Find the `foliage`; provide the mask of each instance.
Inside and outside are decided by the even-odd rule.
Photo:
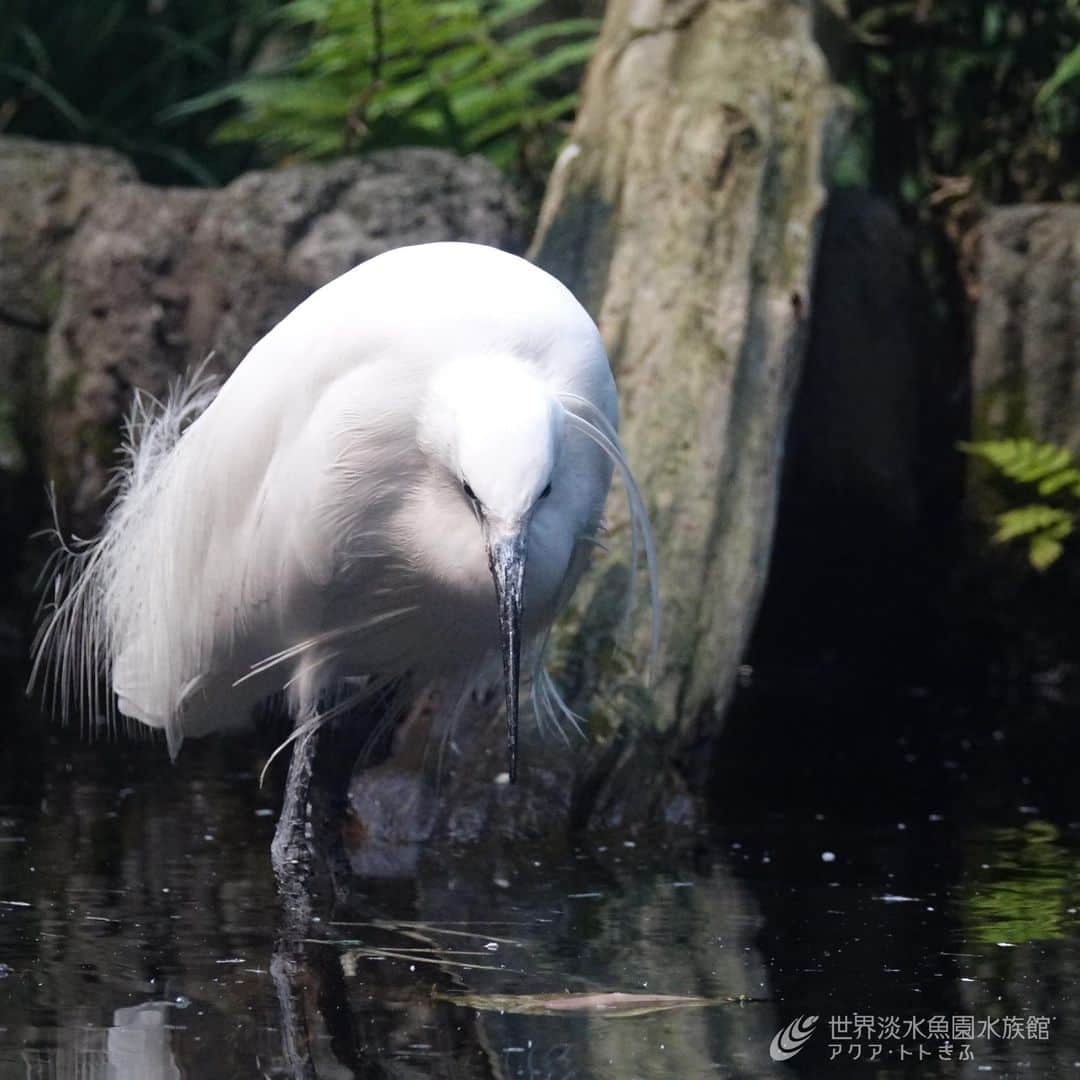
[[[962,450],[989,463],[998,473],[1026,496],[1033,493],[1051,501],[1029,502],[1003,510],[996,515],[996,529],[993,539],[999,544],[1021,539],[1027,543],[1029,562],[1041,572],[1057,561],[1063,551],[1063,541],[1074,532],[1080,507],[1080,474],[1070,450],[1056,445],[1039,443],[1024,438],[986,441],[960,444]]]
[[[1036,99],[1036,104],[1041,105],[1046,103],[1058,93],[1062,87],[1080,76],[1080,45],[1077,45],[1062,58],[1050,78],[1040,89]]]
[[[185,117],[181,122],[163,126],[162,111],[245,72],[262,46],[266,34],[265,15],[275,5],[273,0],[7,0],[0,15],[0,130],[54,140],[69,140],[109,145],[132,157],[144,178],[158,182],[214,183],[231,177],[248,163],[250,148],[208,146],[210,133],[224,119],[225,109]]]
[[[433,145],[486,154],[503,167],[546,166],[558,135],[557,123],[573,112],[577,93],[560,85],[560,77],[582,64],[592,50],[596,20],[577,18],[542,22],[526,21],[542,0],[290,0],[278,12],[278,25],[297,45],[288,59],[271,70],[253,73],[174,111],[192,113],[230,101],[240,102],[241,114],[222,125],[218,136],[225,140],[256,140],[275,158],[312,159],[332,157],[359,147]]]
[[[989,0],[980,4],[955,0],[831,0],[847,38],[839,61],[860,104],[859,132],[864,180],[876,189],[925,212],[960,195],[998,204],[1080,196],[1080,14],[1080,0]]]
[[[994,945],[1002,941],[1018,944],[1034,941],[1052,941],[1070,936],[1074,931],[1080,865],[1076,855],[1061,843],[1058,829],[1047,821],[1035,820],[1020,828],[996,828],[983,830],[973,836],[968,860],[981,871],[972,874],[975,884],[962,892],[959,898],[969,940]]]

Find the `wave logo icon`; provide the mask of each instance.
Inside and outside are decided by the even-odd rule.
[[[814,1033],[819,1017],[815,1016],[800,1016],[783,1028],[775,1035],[770,1045],[769,1052],[772,1060],[778,1062],[787,1060],[795,1056],[799,1052]]]

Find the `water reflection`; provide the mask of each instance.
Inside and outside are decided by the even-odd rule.
[[[970,880],[962,899],[972,941],[991,944],[1059,940],[1077,931],[1077,906],[1080,902],[1080,856],[1061,843],[1061,830],[1048,822],[1034,819],[1022,827],[981,829],[973,832],[969,841]]]
[[[93,1077],[414,1075],[540,1077],[705,1074],[759,1059],[774,1026],[771,1004],[754,1004],[634,1019],[498,1015],[454,1004],[464,991],[511,994],[593,989],[768,998],[767,973],[752,944],[760,920],[754,902],[721,858],[658,870],[638,848],[617,845],[594,853],[524,849],[513,890],[493,867],[463,851],[422,869],[416,883],[358,879],[347,904],[314,925],[311,940],[283,941],[266,854],[273,822],[251,772],[233,771],[229,744],[205,744],[177,769],[159,763],[155,747],[91,746],[60,736],[51,745],[37,798],[2,808],[5,845],[0,843],[0,946],[8,972],[0,984],[0,1075]]]
[[[983,1039],[970,1062],[922,1061],[919,1076],[1066,1072],[1080,1054],[1080,1021],[1072,992],[1077,966],[1077,835],[1053,782],[1045,785],[1023,764],[1022,802],[1002,777],[1003,759],[939,753],[944,777],[897,794],[847,768],[836,778],[817,762],[803,786],[785,780],[795,765],[772,758],[769,771],[735,746],[725,822],[676,849],[659,850],[647,836],[613,833],[576,848],[561,842],[430,849],[404,829],[405,858],[384,851],[302,938],[283,937],[267,853],[276,810],[271,793],[259,791],[252,746],[241,741],[192,744],[176,768],[150,743],[83,743],[75,733],[46,732],[36,725],[8,739],[0,770],[0,1076],[64,1078],[294,1076],[567,1078],[899,1075],[901,1064],[830,1061],[824,1033],[785,1066],[770,1062],[768,1044],[780,1026],[802,1014],[1052,1016],[1049,1040]],[[751,1000],[620,1019],[592,1010],[553,1015],[479,1007],[490,995],[583,994],[613,991]],[[908,740],[881,769],[892,776],[931,751]],[[400,800],[399,779],[386,778],[387,805]],[[1021,747],[1004,747],[1002,754],[1024,761]]]
[[[1080,1010],[1074,993],[1080,960],[1078,914],[1080,896],[1080,851],[1064,842],[1067,832],[1048,822],[1036,819],[1017,827],[973,829],[968,849],[969,880],[957,898],[964,926],[964,1012],[999,1018],[994,1052],[1005,1074],[1036,1071],[1040,1075],[1062,1075],[1076,1072],[1076,1033],[1080,1031]],[[1007,1018],[1051,1017],[1051,1037],[1033,1053],[1031,1040],[1006,1037]]]
[[[117,1009],[107,1033],[105,1058],[108,1068],[105,1074],[119,1080],[180,1080],[181,1072],[172,1053],[170,1013],[175,1004],[167,1002],[149,1002],[141,1005]]]

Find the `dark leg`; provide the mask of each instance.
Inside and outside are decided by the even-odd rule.
[[[371,750],[370,730],[362,716],[351,715],[298,737],[293,745],[282,810],[271,847],[272,862],[282,903],[282,922],[271,966],[281,1014],[283,1052],[294,1080],[313,1080],[317,1075],[311,1048],[310,1009],[313,993],[317,992],[317,1007],[331,1039],[332,1054],[358,1076],[361,1071],[361,1041],[349,1009],[347,993],[336,950],[309,941],[315,898],[326,874],[337,898],[346,896],[350,872],[342,841],[341,829],[354,764],[362,747]],[[387,753],[394,725],[389,724],[377,750]]]
[[[341,839],[341,827],[348,804],[349,781],[361,747],[381,757],[389,752],[395,723],[381,725],[381,737],[373,741],[368,722],[377,709],[390,709],[399,684],[393,684],[367,704],[367,717],[357,711],[323,725],[311,723],[311,715],[297,721],[299,725],[309,725],[305,733],[294,740],[286,782],[283,806],[271,847],[271,858],[288,925],[297,932],[305,930],[312,911],[312,896],[318,869],[327,872],[333,893],[340,901],[347,890],[349,870]],[[323,752],[316,754],[321,742]]]
[[[283,1053],[293,1080],[315,1080],[318,1074],[312,1052],[312,1035],[321,1018],[323,1029],[330,1037],[330,1054],[354,1076],[382,1075],[381,1071],[363,1071],[362,1042],[349,1005],[349,997],[338,952],[335,947],[281,937],[277,942],[271,964],[271,972],[279,1002]],[[313,1007],[318,1009],[318,1016],[311,1015]]]
[[[281,1018],[282,1050],[293,1080],[314,1080],[318,1075],[312,1055],[310,1007],[317,989],[317,1006],[332,1037],[332,1054],[351,1068],[356,1064],[358,1043],[337,956],[310,955],[313,946],[308,940],[320,871],[328,871],[331,885],[343,889],[349,875],[339,833],[352,761],[345,746],[333,745],[332,731],[323,734],[317,729],[295,739],[286,782],[283,806],[270,850],[282,906],[282,922],[271,965]]]
[[[271,859],[282,904],[282,925],[271,965],[271,973],[279,999],[283,1052],[293,1080],[314,1080],[316,1074],[311,1056],[310,1041],[304,998],[306,985],[309,981],[305,962],[303,937],[307,932],[312,913],[311,882],[313,867],[313,852],[309,835],[309,801],[317,731],[312,731],[298,737],[293,743],[282,808],[271,846]]]
[[[310,823],[308,810],[313,766],[317,744],[317,729],[295,739],[286,782],[284,802],[271,847],[271,859],[285,911],[286,922],[298,931],[305,928],[311,912],[310,888],[313,869],[313,848],[308,833]]]
[[[314,1080],[317,1076],[311,1053],[310,1035],[305,1003],[305,991],[311,981],[306,962],[303,942],[283,938],[278,941],[271,964],[271,975],[275,985],[279,1003],[283,1053],[293,1080]]]

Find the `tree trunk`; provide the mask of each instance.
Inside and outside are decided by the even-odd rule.
[[[785,428],[805,341],[810,283],[824,197],[823,176],[847,112],[811,34],[809,5],[795,0],[612,0],[587,77],[575,129],[552,174],[531,255],[570,287],[598,321],[611,355],[623,407],[622,439],[651,513],[659,559],[663,607],[662,642],[651,725],[684,750],[715,730],[732,690],[763,587],[770,549]],[[598,559],[601,571],[577,598],[561,643],[578,709],[616,726],[627,716],[628,667],[646,654],[647,620],[639,603],[629,653],[602,644],[618,615],[629,550],[627,513],[617,496],[609,507],[613,556]]]

